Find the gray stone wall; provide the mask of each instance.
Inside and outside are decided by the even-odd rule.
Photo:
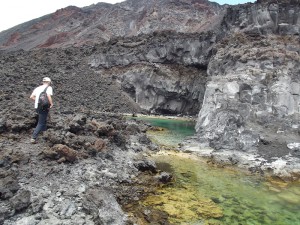
[[[204,140],[208,141],[212,147],[216,147],[220,149],[238,149],[246,151],[256,150],[263,135],[264,128],[272,128],[273,134],[278,134],[282,132],[294,134],[298,134],[300,126],[299,122],[300,114],[300,78],[299,74],[300,70],[299,45],[296,37],[283,38],[278,36],[262,37],[254,39],[243,34],[231,38],[229,42],[224,45],[219,45],[218,52],[211,60],[208,67],[208,73],[211,77],[206,86],[206,90],[204,100],[198,118],[196,129],[199,135]]]

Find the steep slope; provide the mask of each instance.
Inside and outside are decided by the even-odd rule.
[[[0,101],[2,113],[2,119],[5,119],[5,115],[14,109],[31,107],[31,103],[28,98],[33,88],[41,83],[41,77],[48,76],[53,80],[53,84],[55,99],[55,110],[63,113],[75,110],[86,109],[98,110],[108,112],[123,112],[132,113],[140,110],[138,105],[133,101],[124,93],[122,93],[121,88],[113,81],[112,77],[99,76],[94,70],[89,68],[86,62],[85,55],[89,53],[89,49],[70,49],[63,51],[54,49],[52,50],[43,50],[27,52],[24,51],[0,54],[0,61],[3,66],[0,67],[1,80],[0,87]]]
[[[149,34],[158,31],[163,31],[167,30],[188,33],[196,33],[214,29],[216,25],[220,23],[223,8],[217,4],[204,0],[129,0],[115,5],[100,3],[82,8],[72,6],[58,10],[54,13],[19,25],[8,30],[0,33],[0,49],[9,50],[13,50],[22,49],[27,50],[35,48],[49,48],[73,46],[80,46],[85,44],[89,44],[105,42],[109,40],[113,37],[124,37],[135,36],[141,34]]]

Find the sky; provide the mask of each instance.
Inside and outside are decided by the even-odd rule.
[[[80,7],[88,6],[100,2],[105,2],[113,4],[125,1],[123,0],[1,0],[0,7],[0,32],[7,29],[17,25],[48,14],[52,13],[59,9],[64,8],[71,5],[75,6]],[[239,4],[247,2],[254,2],[254,0],[209,0],[212,1],[217,2],[220,4]]]

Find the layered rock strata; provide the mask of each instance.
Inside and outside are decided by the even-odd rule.
[[[280,2],[260,1],[256,4],[247,4],[229,7],[222,22],[222,30],[229,35],[215,46],[216,53],[210,60],[207,71],[209,78],[206,88],[203,104],[199,113],[196,128],[199,142],[204,146],[211,146],[214,150],[204,151],[200,154],[210,157],[212,161],[220,163],[237,165],[248,168],[253,171],[268,172],[289,179],[299,179],[300,168],[299,164],[300,122],[299,63],[299,29],[300,25],[298,17],[299,7],[299,1],[284,1]]]

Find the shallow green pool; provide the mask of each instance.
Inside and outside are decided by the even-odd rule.
[[[147,117],[141,116],[143,117],[138,117],[134,119],[146,121],[152,125],[152,126],[157,127],[164,128],[160,131],[156,130],[157,131],[148,131],[148,136],[155,142],[162,145],[175,146],[177,147],[178,144],[183,141],[186,137],[191,136],[195,134],[195,121],[190,120],[176,119],[172,119],[156,117]]]
[[[300,183],[286,183],[279,180],[266,180],[262,177],[231,169],[219,168],[211,166],[191,154],[170,152],[161,152],[153,156],[158,165],[162,170],[171,172],[174,176],[176,181],[172,184],[159,190],[157,194],[148,197],[143,203],[167,212],[170,216],[170,222],[173,224],[194,224],[245,225],[300,225]],[[194,133],[193,128],[194,124],[188,121],[150,118],[146,120],[155,126],[163,127],[169,130],[163,132],[157,131],[150,133],[150,136],[161,144],[167,145],[171,144],[176,145],[186,137]]]
[[[242,172],[231,169],[218,168],[210,166],[205,163],[186,153],[170,153],[164,154],[160,153],[153,156],[159,167],[164,170],[168,170],[175,175],[176,181],[173,185],[166,187],[159,191],[157,195],[151,196],[147,199],[145,205],[149,200],[158,208],[171,214],[170,221],[174,224],[197,224],[256,225],[270,224],[271,225],[296,225],[300,224],[300,183],[286,183],[278,181],[267,181],[260,176],[247,174]],[[171,209],[170,205],[177,206]]]

